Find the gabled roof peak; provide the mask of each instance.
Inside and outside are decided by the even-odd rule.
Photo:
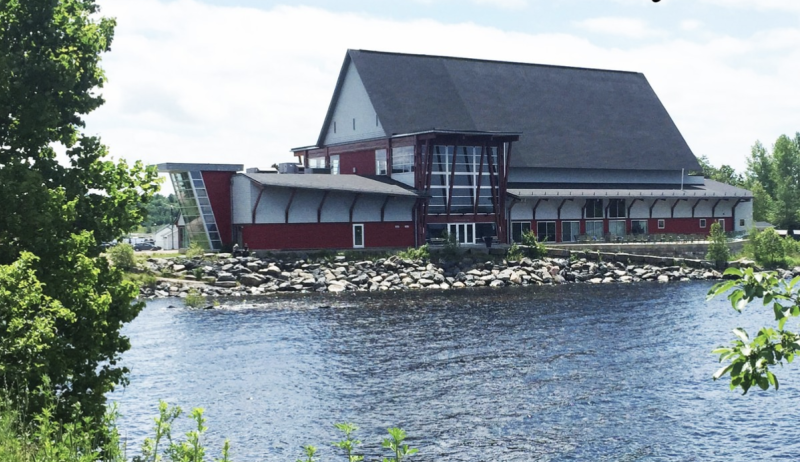
[[[558,69],[590,71],[642,75],[644,75],[640,72],[586,67],[536,63],[532,63],[519,61],[510,61],[463,57],[438,55],[419,54],[359,49],[347,49],[349,55],[352,52],[377,54],[391,56],[442,59],[458,61],[473,62],[478,62],[490,64],[532,66]]]

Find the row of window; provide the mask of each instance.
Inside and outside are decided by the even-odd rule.
[[[624,218],[627,216],[626,201],[625,199],[609,199],[608,209],[608,214],[606,217],[602,199],[587,199],[585,205],[585,218]]]
[[[537,221],[536,235],[540,241],[557,242],[556,221]],[[560,242],[575,242],[580,234],[580,221],[562,221]],[[584,235],[599,240],[604,237],[604,221],[586,221]],[[513,242],[522,242],[522,235],[531,231],[531,222],[512,222],[511,227]],[[608,221],[608,233],[615,236],[623,236],[627,234],[627,222],[623,220]],[[642,234],[648,234],[648,220],[631,220],[631,234],[635,235]],[[656,227],[660,230],[666,229],[666,219],[658,219]],[[707,228],[707,218],[699,219],[699,228]],[[720,223],[724,229],[725,224],[724,219],[718,219]],[[742,225],[744,220],[739,220]]]

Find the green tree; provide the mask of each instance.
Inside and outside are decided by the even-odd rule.
[[[798,211],[800,204],[800,145],[792,139],[785,135],[781,135],[776,142],[773,150],[773,154],[776,176],[776,188],[774,193],[775,205],[775,224],[783,228],[794,227],[800,222]]]
[[[697,158],[701,166],[703,176],[710,179],[735,186],[742,186],[744,183],[744,177],[738,173],[730,165],[723,165],[718,168],[714,167],[706,156],[701,156]]]
[[[753,221],[771,222],[774,218],[774,200],[761,183],[757,180],[753,180],[745,186],[748,189],[753,193]]]
[[[763,188],[771,197],[775,196],[776,189],[775,185],[776,175],[775,168],[772,155],[766,149],[759,140],[751,147],[751,153],[747,160],[747,167],[745,175],[749,183],[757,182],[761,184]]]
[[[751,237],[754,257],[758,263],[769,266],[776,266],[785,263],[785,247],[783,240],[774,229],[770,227],[763,231],[756,233]]]
[[[100,55],[110,49],[115,20],[100,17],[94,0],[4,0],[0,9],[0,264],[6,272],[23,264],[27,275],[40,284],[43,303],[35,303],[35,297],[15,298],[0,304],[1,317],[40,312],[45,316],[57,305],[67,312],[54,318],[55,334],[38,338],[42,366],[24,380],[18,379],[26,366],[18,363],[5,363],[0,378],[33,415],[45,405],[32,391],[45,383],[44,374],[59,398],[58,418],[69,419],[75,404],[81,404],[77,417],[88,416],[100,423],[105,411],[105,394],[124,381],[126,370],[117,365],[120,353],[129,348],[129,340],[120,334],[121,325],[132,320],[142,307],[134,300],[138,292],[134,283],[123,281],[121,271],[110,267],[106,258],[100,258],[97,242],[117,239],[140,223],[145,215],[144,207],[158,188],[156,171],[137,162],[133,165],[105,160],[108,151],[98,138],[82,134],[83,117],[104,102],[97,91],[106,80],[100,65]],[[65,148],[64,162],[58,162],[54,146]]]
[[[147,223],[158,225],[165,225],[171,223],[177,218],[179,209],[177,200],[174,194],[166,196],[157,193],[147,205],[146,203]]]
[[[719,283],[710,289],[707,297],[712,298],[728,292],[728,298],[734,310],[741,312],[753,301],[759,299],[775,315],[776,327],[762,327],[754,337],[750,336],[745,329],[737,328],[733,330],[735,338],[730,347],[721,347],[713,351],[724,364],[713,376],[715,381],[729,374],[731,389],[741,388],[744,394],[755,385],[764,390],[771,386],[778,390],[780,381],[769,368],[778,365],[783,365],[784,361],[791,363],[800,350],[800,335],[785,328],[788,319],[800,316],[800,294],[797,289],[800,277],[787,281],[780,278],[774,273],[756,273],[751,268],[745,269],[730,268],[725,271],[725,275],[736,279]]]
[[[730,252],[725,234],[717,221],[711,224],[710,233],[710,242],[706,259],[714,262],[718,270],[724,269],[730,256]]]

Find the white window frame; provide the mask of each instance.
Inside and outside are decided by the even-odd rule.
[[[640,233],[643,235],[647,235],[649,232],[649,225],[648,220],[644,219],[632,219],[631,222],[631,234],[633,234],[634,222],[640,223],[644,223],[643,229],[644,233]]]
[[[720,218],[716,221],[720,224],[721,230],[722,232],[726,232],[725,218]]]
[[[701,229],[705,229],[707,226],[707,221],[705,218],[701,218],[700,220],[699,218],[699,225]]]
[[[604,230],[604,224],[603,220],[586,220],[586,235],[591,237],[595,239],[595,240],[599,240],[603,238]],[[596,224],[599,224],[600,231],[599,234],[595,233],[589,233],[589,224],[592,224],[592,227],[595,227]]]
[[[604,200],[600,199],[587,199],[584,208],[584,214],[586,219],[601,219],[605,218]],[[591,217],[589,212],[590,210],[589,204],[588,206],[589,201],[599,201],[600,207],[600,216],[595,216],[595,211],[593,206]]]
[[[447,227],[448,234],[455,235],[456,241],[460,244],[476,244],[475,223],[449,223]]]
[[[615,236],[619,237],[627,235],[627,221],[625,220],[609,220],[609,233]],[[619,226],[617,225],[621,223],[622,225],[622,233],[614,233],[612,229],[612,225],[614,227]]]
[[[522,237],[526,232],[530,232],[532,230],[530,221],[512,221],[511,226],[511,233],[512,241],[520,243],[522,242]],[[514,233],[514,229],[518,227],[520,231],[520,241],[513,241]],[[522,230],[527,224],[527,231]]]
[[[352,226],[353,248],[365,248],[365,237],[364,224],[353,224]],[[361,229],[361,241],[360,246],[357,242],[356,238],[357,236],[356,231],[357,227]]]
[[[552,243],[557,242],[558,237],[558,228],[555,220],[542,220],[541,221],[537,221],[536,226],[536,234],[537,238],[540,242],[544,242],[543,237],[539,231],[539,224],[543,224],[546,226],[553,223],[553,230],[554,228],[553,236],[554,240],[548,240],[545,242]]]
[[[379,149],[375,151],[375,156],[376,168],[375,175],[388,175],[387,149]]]
[[[657,225],[658,229],[662,230],[665,229],[665,219],[658,219]]]
[[[392,174],[406,173],[410,173],[414,171],[414,160],[415,150],[414,146],[405,146],[401,147],[392,148]]]
[[[566,220],[561,222],[561,242],[577,242],[577,239],[580,234],[580,221],[574,220]],[[572,226],[577,225],[577,233],[571,233],[568,240],[564,240],[565,235],[564,234],[564,225],[569,223],[569,227],[572,228]]]
[[[626,199],[609,199],[608,212],[607,214],[609,219],[614,219],[627,218]]]
[[[338,155],[331,155],[330,158],[330,174],[335,175],[341,174],[340,173],[340,156]]]

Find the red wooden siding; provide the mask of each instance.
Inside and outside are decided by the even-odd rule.
[[[349,152],[339,154],[340,158],[340,174],[376,175],[375,154],[375,150],[366,150],[368,151]]]
[[[231,229],[232,210],[231,199],[231,179],[234,172],[203,171],[202,174],[221,239],[223,245],[228,244],[232,242]]]
[[[256,250],[292,250],[315,249],[345,249],[353,247],[353,223],[291,223],[289,224],[268,224],[244,225],[242,231],[243,243]],[[414,247],[414,230],[412,222],[364,222],[364,229],[365,248],[386,247]]]
[[[665,225],[664,229],[658,229],[658,221],[663,219],[654,218],[652,219],[625,219],[626,223],[626,232],[630,235],[632,226],[632,221],[641,221],[643,220],[648,222],[648,234],[662,234],[666,233],[679,234],[693,234],[707,236],[710,232],[711,224],[717,221],[725,221],[725,232],[733,231],[733,227],[734,223],[733,218],[729,217],[710,218],[706,217],[697,217],[693,218],[663,218]],[[580,233],[586,234],[586,221],[601,221],[598,219],[565,219],[561,220],[551,219],[531,220],[531,230],[536,234],[538,222],[555,222],[557,242],[561,242],[561,238],[562,228],[561,223],[565,221],[580,221]],[[619,219],[603,219],[604,234],[609,232],[609,221],[619,221]],[[706,228],[700,228],[700,219],[706,219]],[[527,220],[511,220],[514,222],[524,222]]]

